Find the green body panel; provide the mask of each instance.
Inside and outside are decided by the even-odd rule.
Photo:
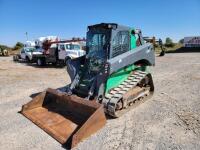
[[[130,73],[134,70],[139,69],[143,69],[140,67],[138,67],[134,65],[129,65],[131,66],[128,66],[119,70],[111,75],[108,79],[106,85],[106,89],[105,91],[106,93],[111,89],[118,86],[120,84],[125,80],[126,80]],[[131,32],[135,29],[132,29],[129,31],[130,35],[130,50],[134,49],[135,47],[136,49],[136,39],[135,35],[131,34]]]
[[[129,66],[124,68],[112,74],[108,79],[106,85],[106,89],[105,91],[106,93],[111,89],[118,86],[120,84],[125,80],[126,80],[129,75],[133,70],[137,70],[146,71],[147,67],[145,66],[139,66],[131,65]]]
[[[136,40],[137,40],[135,36],[136,35],[131,34],[131,32],[135,29],[132,29],[128,32],[130,32],[130,46],[131,50],[135,48],[136,48]]]

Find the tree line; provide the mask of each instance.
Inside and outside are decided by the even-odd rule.
[[[14,50],[18,50],[22,48],[24,45],[23,43],[19,42],[17,42],[14,47],[10,47],[5,45],[0,45],[0,49]],[[169,37],[167,37],[164,44],[166,48],[167,47],[173,47],[177,44],[173,42],[173,40]],[[179,43],[182,44],[183,44],[184,40],[185,39],[181,39],[180,41],[179,39]]]
[[[167,37],[164,44],[166,48],[167,47],[173,47],[177,44],[176,43],[175,44],[171,38]],[[181,44],[185,43],[184,42],[184,39],[180,39],[178,43]]]
[[[0,49],[14,50],[18,50],[22,48],[24,45],[23,43],[19,42],[17,42],[14,47],[10,47],[5,45],[0,45]]]

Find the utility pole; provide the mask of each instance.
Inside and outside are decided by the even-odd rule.
[[[26,34],[26,39],[28,42],[28,32],[24,33]]]

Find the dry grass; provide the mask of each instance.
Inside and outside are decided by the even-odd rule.
[[[175,43],[175,46],[173,47],[165,47],[165,51],[167,52],[171,52],[175,51],[183,46],[183,45],[179,43]],[[161,52],[161,48],[160,47],[156,47],[155,50],[156,53],[160,53]]]

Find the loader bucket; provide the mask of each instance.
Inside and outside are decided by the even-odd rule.
[[[62,144],[70,148],[72,148],[78,144],[79,142],[88,137],[104,126],[106,122],[106,119],[102,105],[94,101],[89,101],[74,95],[69,96],[56,91],[52,89],[47,89],[46,91],[41,93],[34,98],[28,103],[22,106],[21,113],[30,120],[45,131]]]

